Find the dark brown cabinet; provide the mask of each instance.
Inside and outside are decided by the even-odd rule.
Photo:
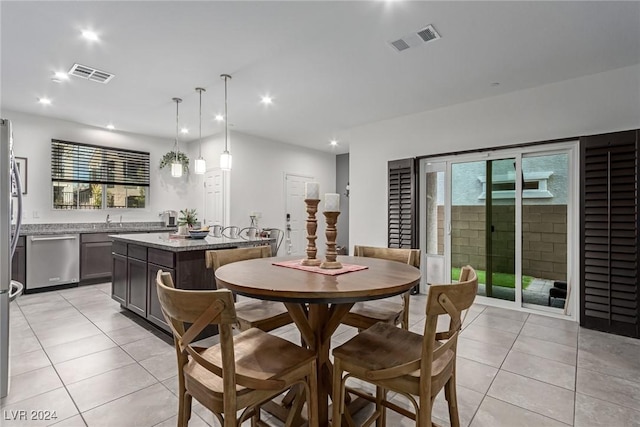
[[[112,298],[117,301],[126,308],[127,304],[128,274],[127,271],[127,257],[124,255],[113,253],[112,256],[112,269],[113,273],[112,282]],[[125,246],[125,252],[126,250],[126,244]]]
[[[164,330],[170,331],[169,326],[165,321],[157,295],[155,280],[158,270],[168,271],[176,282],[175,256],[173,252],[156,249],[133,244],[128,244],[116,241],[112,247],[112,267],[113,271],[112,290],[112,298],[117,301],[124,307],[139,315]]]
[[[141,244],[131,243],[115,238],[112,247],[112,267],[113,271],[112,290],[112,298],[120,303],[123,307],[144,318],[149,322],[170,333],[170,328],[165,321],[157,295],[156,284],[157,271],[162,270],[170,273],[177,289],[197,290],[216,289],[212,269],[207,269],[205,263],[205,250],[172,251],[142,245],[145,241]],[[200,334],[198,339],[217,334],[217,328],[209,326]],[[250,242],[242,246],[251,246]]]
[[[11,274],[11,279],[19,282],[25,285],[26,281],[26,258],[25,237],[19,237],[18,243],[14,254],[12,259]]]
[[[158,298],[156,287],[156,277],[159,270],[170,273],[174,283],[176,282],[175,259],[175,253],[154,248],[148,248],[147,286],[147,320],[164,329],[170,331],[169,327],[164,318]]]
[[[127,308],[146,318],[147,308],[147,248],[135,245],[128,245],[127,268],[128,281],[127,304]]]
[[[112,247],[112,240],[107,233],[90,233],[81,235],[80,252],[80,279],[81,283],[94,283],[102,281],[110,281],[112,273],[111,257]]]
[[[164,318],[161,308],[156,289],[156,276],[159,270],[170,273],[175,282],[175,270],[167,267],[149,263],[147,269],[148,289],[147,312],[146,319],[169,332],[169,327]]]

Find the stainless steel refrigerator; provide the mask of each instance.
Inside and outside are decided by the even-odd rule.
[[[10,318],[10,302],[22,292],[22,284],[15,282],[11,280],[11,271],[12,257],[17,245],[22,215],[22,188],[19,171],[13,155],[13,137],[10,120],[0,119],[0,399],[8,395],[10,374],[9,370]]]

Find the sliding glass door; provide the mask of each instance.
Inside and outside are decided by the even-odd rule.
[[[552,307],[564,309],[568,299],[567,294],[568,260],[567,254],[568,240],[568,212],[571,193],[569,175],[570,168],[569,155],[565,152],[558,153],[532,154],[522,157],[522,168],[525,179],[522,201],[522,268],[523,274],[522,301],[525,306]]]
[[[515,224],[515,158],[501,159],[451,163],[451,252],[452,278],[456,280],[460,266],[471,265],[476,269],[479,275],[478,295],[515,302]]]
[[[426,257],[425,273],[426,283],[456,282],[461,266],[469,264],[475,268],[479,275],[478,301],[509,307],[523,306],[529,308],[560,312],[565,308],[571,292],[570,267],[577,264],[570,256],[568,249],[572,243],[572,220],[569,213],[577,203],[576,181],[572,176],[577,148],[577,143],[563,143],[555,146],[547,145],[543,148],[531,147],[526,151],[507,150],[422,160],[421,166],[421,246]]]

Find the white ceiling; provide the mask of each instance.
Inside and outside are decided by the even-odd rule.
[[[229,116],[232,129],[284,142],[340,153],[348,151],[348,129],[364,124],[640,63],[640,2],[425,2],[414,1],[252,2],[150,2],[73,1],[1,2],[1,107],[7,109],[58,118],[101,127],[112,121],[117,130],[171,138],[175,135],[175,107],[170,98],[181,97],[180,122],[191,129],[187,141],[198,137],[198,99],[195,86],[203,86],[203,136],[220,132],[223,126],[212,118],[223,111],[223,83],[218,75],[229,72]],[[116,74],[107,86],[74,77],[59,84],[50,80],[54,71],[66,71],[76,62]],[[425,27],[432,23],[443,38],[398,54],[386,43]],[[97,31],[101,40],[90,44],[80,36],[82,28]],[[258,102],[264,93],[274,97],[274,104],[267,107]],[[42,106],[35,101],[43,95],[52,99],[51,106]],[[332,137],[341,142],[336,149],[328,145]]]

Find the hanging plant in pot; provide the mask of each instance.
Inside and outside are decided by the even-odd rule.
[[[176,151],[169,151],[161,157],[160,166],[160,170],[166,167],[170,167],[176,158]],[[178,151],[177,156],[177,160],[182,164],[184,173],[189,173],[189,159],[184,152]]]

